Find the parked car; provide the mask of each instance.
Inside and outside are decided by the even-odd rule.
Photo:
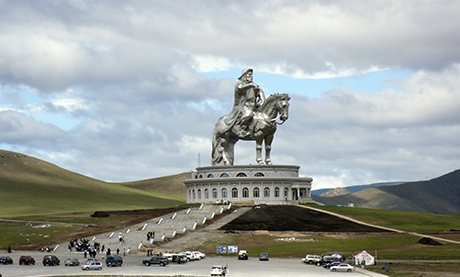
[[[323,265],[328,264],[334,262],[343,262],[343,261],[340,257],[336,256],[328,255],[324,255],[323,257],[322,255],[321,261],[320,261],[316,264],[319,266],[325,266]]]
[[[5,265],[9,264],[13,264],[13,261],[11,257],[7,256],[1,256],[0,259],[0,264],[4,264]]]
[[[193,255],[195,255],[195,256],[200,258],[201,259],[205,258],[206,256],[206,254],[202,252],[198,251],[192,251]]]
[[[111,255],[113,256],[107,256],[105,261],[108,268],[109,267],[115,267],[122,266],[123,262],[123,258],[121,256],[115,255]]]
[[[155,264],[157,264],[161,266],[165,266],[169,264],[168,258],[163,256],[154,256],[149,259],[143,260],[143,262],[142,262],[145,266],[149,266]]]
[[[65,266],[79,266],[80,264],[78,259],[76,258],[69,258],[65,260]]]
[[[29,256],[20,256],[19,261],[19,265],[35,265],[35,261],[33,257]]]
[[[225,276],[229,274],[229,273],[228,269],[226,265],[213,265],[210,272],[211,276]]]
[[[182,254],[173,254],[172,257],[171,262],[177,263],[180,264],[187,263],[188,261],[188,257],[187,259],[186,255]]]
[[[182,254],[186,255],[188,261],[200,260],[202,258],[193,252],[191,251],[184,251],[186,252],[182,252],[178,254]]]
[[[321,256],[319,255],[313,255],[309,254],[304,258],[302,258],[302,262],[304,263],[311,264],[316,264],[321,261]]]
[[[260,253],[259,257],[259,261],[269,261],[269,257],[268,253],[264,252]]]
[[[323,265],[323,267],[327,269],[331,268],[332,266],[336,266],[341,264],[341,262],[330,262]]]
[[[246,250],[239,250],[238,255],[238,260],[248,260],[248,254]]]
[[[42,262],[44,266],[59,266],[60,264],[60,260],[54,255],[45,255],[43,258]]]
[[[81,266],[82,270],[102,270],[102,263],[100,261],[96,260],[90,260]]]
[[[344,263],[340,263],[339,265],[332,266],[331,265],[330,270],[335,272],[336,271],[343,271],[350,272],[354,270],[354,267],[348,264]]]

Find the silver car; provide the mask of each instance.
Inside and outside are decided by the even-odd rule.
[[[350,265],[345,263],[341,263],[341,264],[333,266],[330,267],[330,270],[333,271],[343,271],[350,272],[354,270],[354,267]]]
[[[101,270],[102,268],[102,263],[99,261],[95,260],[91,260],[82,265],[82,270]]]

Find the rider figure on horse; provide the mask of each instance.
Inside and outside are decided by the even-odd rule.
[[[229,117],[226,122],[230,128],[238,124],[240,125],[239,132],[241,137],[245,137],[251,134],[249,127],[252,121],[254,113],[265,100],[264,92],[260,86],[253,82],[253,69],[247,68],[243,70],[241,75],[235,85],[234,94],[234,105]]]

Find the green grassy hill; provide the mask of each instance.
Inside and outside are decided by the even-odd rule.
[[[2,207],[0,211],[0,217],[11,217],[29,215],[101,210],[115,210],[169,207],[184,203],[177,200],[165,198],[151,190],[146,189],[142,190],[130,186],[104,182],[69,171],[47,162],[22,154],[8,151],[0,150],[0,202]]]
[[[460,169],[427,181],[408,182],[397,185],[376,187],[377,188],[370,188],[353,193],[330,197],[317,196],[313,195],[313,199],[318,202],[328,205],[346,205],[351,202],[357,207],[393,210],[406,210],[435,213],[440,214],[456,214],[460,213],[460,201],[458,200],[460,195]]]
[[[181,201],[185,202],[186,198],[186,193],[185,186],[182,182],[186,179],[191,179],[191,172],[185,172],[179,174],[138,181],[121,183],[119,184],[125,187],[132,188],[155,194],[164,198],[169,199]]]

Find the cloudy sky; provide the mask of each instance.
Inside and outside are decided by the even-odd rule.
[[[40,158],[76,172],[107,181],[137,180],[179,173],[210,164],[212,130],[217,119],[231,110],[234,83],[244,67],[254,67],[254,81],[264,88],[266,94],[285,92],[291,95],[290,119],[277,130],[271,156],[275,164],[301,165],[300,175],[314,177],[314,188],[355,185],[375,182],[429,179],[460,168],[460,1],[267,1],[32,1],[0,1],[0,148],[20,152]],[[239,142],[236,147],[235,164],[255,164],[255,142]]]

